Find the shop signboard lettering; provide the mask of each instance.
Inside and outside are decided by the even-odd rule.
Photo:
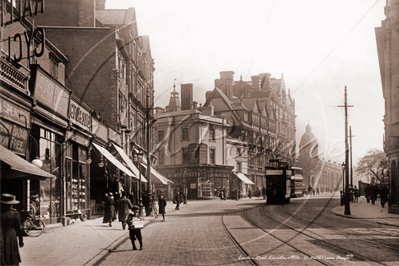
[[[70,114],[69,118],[71,119],[73,123],[78,125],[83,128],[89,131],[91,131],[91,119],[90,112],[86,110],[77,103],[75,101],[71,100],[70,107]]]
[[[33,17],[40,13],[44,13],[44,0],[1,0],[1,8],[2,12],[1,19],[1,27],[9,25],[15,22],[20,21],[28,17]],[[14,9],[9,7],[15,7],[18,12],[14,13]]]
[[[18,153],[25,156],[26,146],[27,148],[28,133],[26,128],[17,125],[3,120],[2,122],[2,126],[0,126],[0,141],[1,145],[7,148],[16,153]],[[8,131],[4,128],[5,126],[8,130]],[[11,140],[10,142],[10,138],[11,136]]]
[[[34,96],[35,99],[51,108],[58,113],[67,118],[68,107],[69,103],[69,93],[54,81],[47,77],[42,72],[38,70],[36,73]]]
[[[10,102],[2,98],[0,98],[0,117],[8,120],[18,124],[22,126],[26,126],[25,125],[29,128],[30,128],[30,114],[29,112]]]

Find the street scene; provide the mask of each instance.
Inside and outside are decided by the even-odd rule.
[[[183,204],[180,210],[175,210],[175,204],[168,202],[167,207],[166,222],[161,222],[161,218],[147,217],[142,222],[146,224],[142,232],[144,250],[133,250],[128,231],[122,229],[121,223],[114,223],[113,228],[101,223],[101,218],[76,223],[68,227],[57,227],[51,228],[38,238],[26,238],[22,254],[22,265],[221,265],[377,265],[397,265],[399,258],[399,222],[396,215],[381,211],[381,207],[367,204],[365,197],[360,198],[358,203],[351,204],[353,214],[351,218],[344,217],[342,209],[339,205],[339,194],[322,193],[318,195],[295,199],[288,205],[265,205],[264,199],[256,197],[248,199],[222,201],[218,198],[208,200],[194,201]]]
[[[293,0],[143,1],[121,0],[0,0],[0,181],[1,209],[0,265],[328,265],[399,265],[399,0],[361,0],[345,1]]]

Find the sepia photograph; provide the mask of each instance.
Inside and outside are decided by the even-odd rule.
[[[399,0],[188,0],[0,0],[0,220],[0,265],[41,266],[141,265],[145,266],[176,265],[399,265]]]

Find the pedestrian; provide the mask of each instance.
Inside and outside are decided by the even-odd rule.
[[[2,244],[3,248],[2,253],[2,265],[19,265],[21,259],[19,251],[19,246],[21,249],[24,245],[23,238],[20,221],[20,216],[18,212],[14,208],[13,210],[12,206],[20,203],[17,201],[15,196],[10,194],[1,194],[1,226]]]
[[[364,190],[365,191],[365,195],[367,203],[370,203],[371,193],[371,188],[369,184],[368,183]]]
[[[105,194],[106,197],[104,207],[104,214],[103,223],[108,223],[109,227],[112,227],[112,223],[114,219],[115,215],[115,209],[113,197],[110,196],[110,194],[112,195],[112,193],[108,193]]]
[[[355,185],[354,194],[355,198],[354,199],[355,203],[358,203],[358,199],[360,196],[360,191]]]
[[[109,195],[111,203],[114,207],[114,209],[112,217],[112,222],[116,220],[117,210],[117,199],[114,197],[112,192],[110,192]],[[117,196],[118,193],[116,191],[116,195],[118,198],[118,194]]]
[[[250,200],[252,196],[252,194],[251,189],[248,190],[248,196]]]
[[[161,189],[160,194],[158,198],[158,202],[159,214],[161,214],[163,218],[163,223],[165,220],[165,215],[166,213],[165,208],[167,204],[164,193],[163,194],[163,189],[162,191]]]
[[[265,185],[262,189],[262,193],[263,199],[266,199],[266,189]]]
[[[173,201],[176,205],[175,210],[179,210],[180,203],[179,202],[179,190],[176,188]]]
[[[370,198],[373,206],[374,204],[375,206],[375,202],[377,198],[378,190],[376,184],[372,184],[372,186],[370,188]]]
[[[388,198],[389,191],[388,188],[389,187],[383,186],[380,191],[381,207],[384,208],[385,208],[385,204]]]
[[[319,187],[316,187],[316,193],[318,196],[319,192]]]
[[[127,219],[127,223],[129,231],[129,237],[131,241],[133,250],[137,250],[135,243],[136,238],[139,242],[140,246],[140,250],[143,250],[143,245],[141,231],[141,227],[137,225],[134,224],[134,217],[137,217],[138,209],[135,205],[134,208],[134,213],[130,212]]]
[[[126,197],[126,193],[124,192],[122,192],[122,196],[118,201],[118,218],[122,225],[123,230],[127,229],[126,228],[126,222],[131,209],[133,208],[133,206],[129,199]]]
[[[224,190],[222,189],[220,189],[219,195],[221,200],[225,199],[224,198]]]

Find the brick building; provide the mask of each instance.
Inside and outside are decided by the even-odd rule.
[[[254,184],[249,187],[253,190],[258,190],[266,185],[264,173],[270,159],[278,159],[286,162],[293,167],[295,156],[295,102],[286,91],[283,75],[280,79],[273,78],[269,73],[264,73],[251,77],[251,81],[243,81],[241,76],[240,81],[234,81],[234,71],[225,71],[220,73],[220,79],[215,80],[215,90],[207,92],[204,107],[213,106],[214,110],[215,116],[226,118],[230,126],[229,133],[229,137],[246,142],[248,156],[246,161],[242,163],[243,171]]]

